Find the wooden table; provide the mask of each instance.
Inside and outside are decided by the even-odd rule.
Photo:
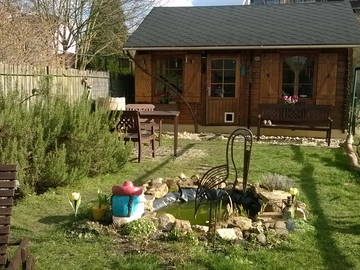
[[[178,111],[139,111],[140,117],[151,119],[157,119],[161,120],[165,119],[169,119],[173,121],[174,129],[174,156],[177,156],[178,135],[178,122],[180,112]]]

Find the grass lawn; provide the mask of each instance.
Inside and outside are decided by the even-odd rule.
[[[147,159],[141,163],[129,162],[121,172],[92,179],[83,179],[78,186],[59,188],[38,196],[30,196],[19,202],[15,208],[12,223],[12,238],[28,237],[31,241],[31,249],[36,258],[37,268],[42,269],[307,269],[360,269],[360,185],[359,174],[348,170],[345,157],[341,149],[254,144],[250,169],[250,182],[255,182],[265,173],[277,173],[286,175],[296,180],[296,185],[300,191],[299,199],[307,204],[310,211],[309,223],[302,226],[289,236],[288,240],[273,249],[248,245],[223,245],[215,252],[201,245],[195,245],[184,242],[160,242],[153,246],[153,252],[124,254],[117,241],[109,236],[102,236],[95,240],[75,239],[66,237],[65,231],[72,218],[70,206],[67,200],[68,193],[75,191],[81,192],[83,201],[81,207],[84,213],[96,199],[97,188],[110,192],[111,186],[127,179],[133,180],[138,184],[155,177],[176,177],[182,172],[189,176],[203,173],[210,166],[224,164],[226,140],[200,141],[180,140],[181,156],[176,159],[169,156],[171,152],[171,140],[165,140],[165,145],[158,150],[159,156],[155,160]]]

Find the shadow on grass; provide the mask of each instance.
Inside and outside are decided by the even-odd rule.
[[[333,233],[335,228],[330,224],[331,220],[326,215],[320,201],[318,190],[318,185],[314,177],[314,171],[315,169],[313,165],[305,160],[305,155],[299,146],[292,146],[291,148],[294,154],[294,158],[293,159],[303,164],[303,167],[298,176],[302,180],[300,183],[302,189],[308,199],[310,208],[314,216],[313,224],[316,230],[315,235],[317,243],[317,246],[319,250],[327,269],[353,269],[355,267],[348,259],[337,245],[334,238]],[[335,231],[339,231],[338,227]]]
[[[195,146],[194,142],[190,144],[188,144],[183,148],[179,151],[177,157],[171,156],[166,159],[158,165],[153,168],[149,171],[146,172],[134,180],[134,184],[139,185],[143,184],[143,181],[152,175],[152,174],[161,169],[165,166],[171,161],[183,155],[189,150]]]
[[[73,215],[59,215],[55,216],[47,216],[38,220],[40,223],[47,224],[65,224],[69,223],[72,218],[73,220]]]

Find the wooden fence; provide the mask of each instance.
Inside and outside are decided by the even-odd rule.
[[[99,97],[105,97],[109,96],[109,73],[105,72],[91,71],[85,71],[73,69],[66,69],[47,67],[36,67],[28,65],[12,65],[0,63],[0,92],[19,91],[24,97],[31,96],[35,91],[44,90],[48,91],[49,95],[63,95],[69,98],[71,101],[76,100],[85,93],[90,92],[90,96],[93,100]]]

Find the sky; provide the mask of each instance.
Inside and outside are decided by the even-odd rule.
[[[244,0],[162,0],[161,6],[205,6],[224,5],[240,5],[242,4]]]

